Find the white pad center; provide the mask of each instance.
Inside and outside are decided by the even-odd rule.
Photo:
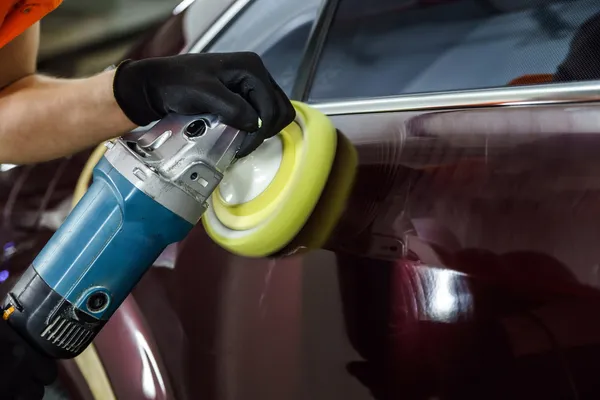
[[[265,141],[251,154],[233,164],[224,175],[219,187],[221,196],[228,205],[237,205],[249,202],[265,191],[276,175],[281,165],[283,149],[283,145],[279,135],[277,135]]]

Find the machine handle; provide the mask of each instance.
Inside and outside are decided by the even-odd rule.
[[[81,353],[94,338],[148,269],[168,245],[183,239],[194,226],[190,223],[152,199],[124,177],[103,157],[94,169],[93,182],[89,189],[11,291],[3,303],[4,318],[31,344],[53,358],[72,358]]]

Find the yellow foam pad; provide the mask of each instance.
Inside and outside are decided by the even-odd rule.
[[[337,132],[337,146],[335,159],[328,180],[321,197],[310,218],[296,237],[286,248],[282,250],[282,255],[295,254],[325,247],[342,217],[343,212],[347,209],[347,202],[351,194],[354,184],[358,162],[358,153],[348,138],[341,133]]]
[[[232,206],[224,202],[218,190],[214,192],[208,202],[210,207],[201,219],[207,233],[218,245],[235,254],[251,257],[261,257],[270,255],[280,250],[290,243],[306,223],[317,203],[326,184],[336,154],[337,138],[335,127],[324,114],[303,103],[293,102],[297,115],[296,120],[279,134],[283,147],[281,164],[273,180],[261,194],[249,202]]]

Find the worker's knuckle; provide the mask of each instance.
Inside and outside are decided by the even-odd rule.
[[[241,61],[245,63],[246,65],[255,67],[264,68],[264,64],[262,59],[257,53],[253,52],[244,52]]]

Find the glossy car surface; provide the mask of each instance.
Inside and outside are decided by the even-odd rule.
[[[594,24],[600,5],[592,1],[379,0],[371,3],[352,1],[233,0],[206,8],[207,1],[198,0],[179,12],[132,51],[131,57],[161,56],[180,52],[252,50],[261,54],[274,76],[291,97],[309,103],[329,115],[339,131],[351,141],[359,155],[354,186],[336,229],[324,249],[276,259],[248,259],[231,255],[210,241],[200,226],[174,249],[177,255],[149,272],[94,343],[116,398],[123,399],[532,399],[597,399],[600,393],[596,371],[600,363],[600,323],[596,316],[600,303],[600,224],[600,124],[600,75],[595,75],[594,48],[600,35]],[[32,241],[31,247],[10,258],[11,272],[23,269],[50,233],[51,227],[35,232],[36,210],[51,208],[67,196],[86,154],[40,167],[18,167],[0,175],[7,188],[21,187],[18,201],[4,199],[6,237],[21,244]],[[573,79],[555,79],[566,55],[578,49],[586,54]],[[71,363],[65,375],[74,395],[89,398]],[[42,195],[62,167],[63,173],[45,206]]]

